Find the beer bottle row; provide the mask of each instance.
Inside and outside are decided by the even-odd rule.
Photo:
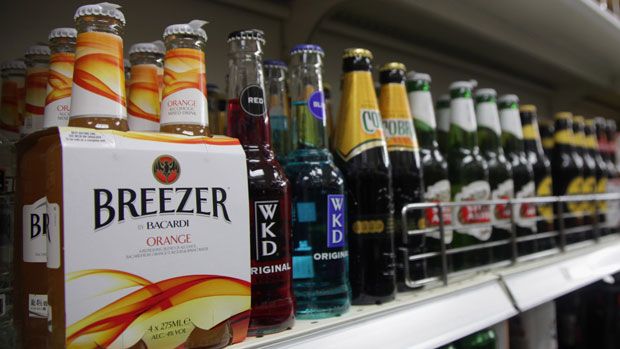
[[[492,240],[494,247],[454,253],[449,260],[450,270],[462,270],[512,258],[509,240],[513,217],[518,238],[517,253],[523,255],[553,248],[560,242],[551,234],[535,236],[553,231],[561,223],[567,228],[580,227],[567,237],[569,243],[591,238],[593,222],[609,221],[611,209],[605,203],[573,202],[563,206],[520,204],[511,205],[466,204],[459,206],[408,212],[406,226],[400,215],[406,204],[424,202],[462,202],[608,192],[618,178],[614,149],[615,123],[601,118],[586,121],[567,112],[556,113],[554,126],[542,126],[542,140],[535,105],[520,105],[516,94],[497,95],[496,90],[476,87],[472,81],[456,81],[434,107],[429,74],[408,71],[401,62],[389,62],[379,68],[379,98],[372,79],[373,53],[363,48],[349,48],[343,52],[340,108],[336,118],[331,116],[330,90],[323,81],[324,50],[318,45],[300,44],[291,49],[288,66],[280,60],[262,60],[266,37],[260,29],[239,30],[228,34],[228,70],[225,98],[206,79],[205,52],[207,37],[201,19],[165,27],[162,41],[139,43],[129,47],[130,72],[127,85],[122,40],[126,20],[118,5],[103,3],[79,7],[75,15],[75,28],[57,28],[50,33],[49,46],[37,45],[25,50],[25,63],[18,60],[2,64],[2,105],[0,119],[4,134],[14,140],[47,128],[69,126],[122,131],[163,132],[205,137],[223,133],[239,140],[247,158],[250,215],[252,308],[249,333],[256,336],[278,332],[293,326],[294,317],[312,319],[341,315],[353,304],[378,304],[393,300],[398,289],[407,291],[406,280],[435,275],[443,268],[437,259],[409,261],[409,255],[438,250],[441,243],[439,232],[409,236],[408,230],[445,226],[444,241],[450,248],[464,248]],[[34,259],[16,258],[14,274],[29,276],[15,289],[14,312],[24,348],[44,348],[48,334],[47,288],[33,281],[46,279],[45,251]],[[32,174],[44,171],[41,154],[49,144],[38,142],[37,150],[17,160],[21,169]],[[24,249],[23,217],[17,214],[15,251]],[[37,201],[26,193],[17,199],[17,212]],[[33,294],[37,312],[32,313]],[[5,185],[5,194],[14,191]]]

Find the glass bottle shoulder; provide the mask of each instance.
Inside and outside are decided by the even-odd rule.
[[[250,186],[250,190],[257,188],[265,188],[269,187],[273,189],[279,188],[284,190],[288,185],[288,181],[283,168],[275,158],[273,151],[265,147],[245,147],[246,159]]]

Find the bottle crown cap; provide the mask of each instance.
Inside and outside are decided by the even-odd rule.
[[[473,85],[472,81],[456,81],[452,83],[451,82],[449,89],[451,90],[465,88],[470,90],[474,88],[474,83]]]
[[[348,48],[344,50],[342,58],[348,58],[355,57],[357,56],[366,58],[373,59],[373,55],[371,51],[367,49],[361,48]]]
[[[49,46],[45,45],[34,45],[29,47],[24,51],[24,55],[50,55],[51,53]]]
[[[26,64],[21,60],[8,60],[10,61],[5,61],[0,64],[0,70],[10,69],[19,70],[26,70]]]
[[[559,120],[561,119],[572,120],[573,116],[574,115],[570,112],[563,111],[555,113],[554,118],[554,119]]]
[[[475,95],[477,97],[486,96],[490,95],[491,96],[497,96],[496,90],[491,88],[482,88],[476,90]]]
[[[121,21],[124,26],[126,23],[124,15],[119,9],[122,6],[115,4],[106,2],[102,2],[102,3],[86,5],[79,7],[76,12],[74,16],[74,21],[81,17],[94,15],[97,16],[102,16],[114,18]]]
[[[129,55],[136,53],[152,53],[165,54],[165,44],[160,40],[151,42],[137,43],[131,46],[129,50]]]
[[[384,64],[379,70],[380,72],[385,71],[397,70],[406,71],[406,67],[403,63],[397,62],[391,62]]]
[[[578,123],[583,124],[584,122],[584,117],[580,115],[575,115],[573,118],[573,123],[577,124]]]
[[[278,68],[282,69],[287,70],[288,68],[286,63],[280,60],[272,59],[268,59],[263,61],[263,67],[266,68]]]
[[[589,127],[594,127],[595,125],[595,120],[590,118],[589,119],[585,119],[585,125]]]
[[[520,109],[521,113],[522,112],[536,113],[537,112],[537,108],[535,105],[531,104],[523,104],[525,105],[521,105],[519,109]]]
[[[429,82],[429,84],[432,80],[430,75],[426,73],[422,73],[413,71],[409,71],[406,76],[407,80],[414,81],[420,81],[418,80]]]
[[[240,30],[232,32],[228,35],[227,43],[228,41],[229,43],[234,40],[255,40],[260,42],[264,45],[265,44],[264,31],[257,29],[247,29],[245,30]]]
[[[67,27],[63,27],[61,28],[56,28],[51,31],[48,37],[49,40],[56,38],[76,38],[77,36],[77,30],[73,28]]]
[[[293,47],[290,52],[291,55],[297,54],[308,53],[317,53],[323,56],[324,56],[324,52],[322,48],[320,46],[312,44],[300,44]]]
[[[207,21],[199,20],[193,20],[188,23],[168,25],[165,29],[163,35],[164,39],[171,35],[177,35],[181,34],[192,35],[197,36],[201,38],[205,41],[207,41],[207,35],[205,30],[201,27],[209,23]]]
[[[519,101],[519,99],[517,95],[513,94],[506,94],[499,97],[498,102],[499,103],[518,103]]]

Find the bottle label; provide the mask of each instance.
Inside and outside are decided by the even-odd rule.
[[[591,194],[595,194],[597,189],[597,182],[595,176],[589,176],[584,179],[583,185],[583,189],[582,194],[586,195]],[[584,201],[582,209],[584,213],[589,214],[594,214],[595,212],[594,201]]]
[[[327,227],[327,248],[341,248],[345,246],[346,240],[345,241],[346,235],[345,213],[346,208],[345,197],[343,194],[330,194],[327,198],[327,208],[328,206],[327,214],[328,218]]]
[[[522,125],[523,138],[526,140],[535,140],[539,139],[539,135],[538,134],[537,129],[535,129],[533,124],[525,124],[527,125]]]
[[[418,150],[418,146],[408,102],[404,84],[391,83],[381,85],[380,108],[388,151],[414,151]]]
[[[98,32],[84,32],[78,34],[76,47],[76,51],[71,98],[71,104],[70,117],[89,117],[96,116],[125,119],[127,114],[126,105],[125,78],[123,56],[123,42],[121,37],[110,33]]]
[[[494,211],[491,219],[494,225],[501,228],[506,229],[510,229],[511,212],[511,208],[506,204],[498,204],[494,206]],[[514,197],[514,183],[512,179],[508,179],[498,185],[491,193],[491,199],[499,199],[506,200],[510,199]]]
[[[128,114],[128,121],[131,122],[132,118],[136,118],[155,123],[159,126],[160,104],[160,80],[159,72],[160,68],[154,64],[139,64],[132,65],[129,85],[127,110]],[[141,131],[138,129],[132,128],[132,130]]]
[[[491,235],[491,227],[485,227],[459,230],[458,228],[466,228],[467,225],[476,224],[491,223],[491,215],[489,205],[466,205],[459,207],[453,211],[453,221],[457,230],[461,233],[467,234],[473,236],[479,240],[484,241],[488,240]],[[475,181],[462,187],[461,191],[454,196],[454,201],[457,202],[488,200],[490,196],[490,187],[488,182],[484,181]]]
[[[64,52],[60,53],[55,53],[51,55],[49,73],[47,84],[43,128],[59,126],[67,126],[70,114],[72,82],[75,58],[75,54],[70,52]]]
[[[432,184],[426,187],[424,195],[425,202],[450,202],[451,196],[451,192],[450,183],[447,179],[443,179]],[[424,209],[424,216],[418,223],[419,228],[423,229],[427,227],[436,227],[440,225],[439,209],[436,207],[432,207]],[[451,243],[453,238],[453,230],[448,228],[452,223],[452,207],[442,207],[442,215],[444,227],[444,242],[447,244]],[[440,239],[440,231],[433,231],[426,236],[436,239]]]
[[[555,146],[555,144],[573,145],[574,141],[574,136],[572,130],[565,129],[567,130],[556,130],[553,137],[552,142],[550,145],[551,148]],[[547,142],[543,139],[543,145]],[[546,146],[549,147],[549,144]]]
[[[216,328],[211,335],[238,341],[243,337],[251,304],[250,265],[250,209],[246,163],[244,152],[238,141],[230,138],[190,137],[183,135],[89,130],[69,127],[59,129],[62,146],[62,172],[62,187],[61,243],[63,276],[57,274],[56,282],[64,282],[62,303],[54,303],[56,314],[67,314],[63,324],[54,321],[66,336],[66,346],[121,348],[182,348],[198,332],[205,333],[219,324],[231,323],[224,335]],[[120,183],[118,179],[125,173],[132,173]],[[208,171],[203,171],[206,163],[213,167]]]
[[[536,191],[536,196],[541,197],[552,196],[553,194],[552,189],[552,178],[549,174],[541,180],[538,184]],[[554,218],[553,204],[539,204],[538,207],[539,214],[544,218],[545,218],[548,223],[552,223]]]
[[[48,295],[30,294],[28,296],[28,301],[29,317],[39,319],[48,319]]]
[[[353,71],[345,74],[343,80],[343,94],[335,137],[335,149],[337,153],[343,160],[347,161],[367,150],[378,147],[386,147],[380,114],[370,72],[364,71]]]
[[[317,119],[322,121],[325,116],[325,101],[323,91],[317,90],[312,93],[309,97],[307,103],[308,108],[313,117]]]
[[[37,66],[38,67],[29,67],[26,72],[26,80],[25,85],[26,91],[24,127],[21,133],[28,134],[40,130],[43,126],[43,119],[46,96],[46,91],[49,69],[50,68]]]
[[[512,135],[519,140],[523,140],[523,131],[520,118],[519,110],[512,108],[500,110],[500,117],[501,131]]]
[[[596,193],[601,194],[602,194],[606,193],[608,180],[606,177],[602,177],[597,181],[596,188]],[[607,202],[603,200],[598,202],[598,206],[599,212],[603,214],[606,213],[607,209]]]
[[[206,77],[205,54],[201,50],[186,48],[176,48],[167,51],[164,60],[164,86],[161,107],[161,125],[184,124],[191,124],[204,126],[208,125],[208,110],[206,86]]]
[[[515,222],[518,226],[532,229],[536,232],[536,205],[531,203],[521,203],[519,204],[515,204],[514,208],[516,213],[515,218]],[[519,199],[529,198],[533,198],[535,195],[535,190],[536,190],[534,181],[531,181],[523,185],[521,189],[515,193],[515,197]]]
[[[466,132],[475,132],[477,128],[477,125],[475,117],[475,113],[472,98],[467,98],[461,97],[452,99],[450,103],[450,124],[457,126]]]
[[[584,181],[583,177],[580,176],[575,178],[568,184],[565,195],[578,195],[582,194]],[[583,204],[582,202],[573,201],[568,203],[568,208],[571,213],[578,214],[582,214]]]
[[[448,108],[444,108],[442,109],[438,109],[437,112],[437,128],[439,131],[448,132],[450,127],[451,122],[450,109]]]
[[[281,213],[281,203],[277,200],[273,201],[254,201],[254,218],[255,222],[254,243],[254,260],[261,262],[275,260],[282,258],[285,251],[282,251],[282,246],[284,246],[284,238],[282,230]]]
[[[29,263],[47,263],[47,236],[49,228],[49,220],[47,212],[47,199],[44,197],[29,205],[24,205],[22,210],[23,242],[23,261]]]
[[[12,75],[2,78],[2,83],[0,109],[0,128],[12,134],[13,138],[18,137],[22,108],[23,110],[23,101],[20,96],[24,90],[24,78]]]
[[[476,115],[479,128],[480,127],[484,127],[488,128],[493,131],[496,135],[500,136],[501,130],[498,113],[497,107],[496,103],[492,102],[485,102],[476,104]]]
[[[47,212],[49,219],[49,227],[47,235],[46,247],[47,255],[47,267],[51,269],[56,269],[60,268],[61,264],[60,222],[60,206],[56,203],[47,203]]]
[[[266,111],[265,102],[265,96],[264,89],[259,85],[249,85],[243,89],[241,93],[239,98],[241,107],[244,112],[252,116],[257,116],[257,117],[265,115]]]
[[[437,127],[435,118],[435,114],[433,106],[432,98],[430,92],[426,91],[413,91],[408,94],[409,102],[410,107],[413,118],[416,122],[421,122],[433,130]]]
[[[555,142],[553,137],[544,137],[546,138],[542,138],[542,144],[544,149],[547,150],[552,149],[554,146]]]

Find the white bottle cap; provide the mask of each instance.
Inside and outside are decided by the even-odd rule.
[[[407,78],[407,80],[414,80],[412,81],[420,80],[430,82],[432,81],[430,75],[425,73],[421,73],[413,71],[409,71],[406,76]]]
[[[503,95],[498,99],[498,103],[518,103],[519,101],[519,99],[517,95],[513,94],[505,94],[507,95]]]
[[[137,43],[131,46],[129,51],[129,55],[136,53],[154,53],[165,54],[165,48],[164,43],[160,40],[158,40],[153,42]]]
[[[449,88],[450,90],[457,89],[466,88],[471,90],[472,88],[473,90],[473,85],[471,81],[456,81],[452,83]]]
[[[73,28],[65,27],[61,28],[56,28],[51,31],[48,37],[49,40],[56,38],[76,38],[77,36],[77,30]]]
[[[496,96],[497,94],[495,89],[489,88],[482,88],[476,90],[475,95],[476,97],[485,95],[489,95]]]
[[[207,41],[207,36],[206,32],[201,27],[208,23],[207,21],[199,20],[193,20],[186,24],[174,24],[167,27],[164,31],[163,38],[165,39],[168,35],[182,34],[195,35],[201,37],[205,41]]]
[[[10,69],[19,70],[26,70],[26,64],[21,60],[8,60],[10,61],[5,61],[0,64],[0,70]]]
[[[50,49],[48,46],[44,45],[35,45],[28,47],[24,52],[25,57],[26,56],[31,55],[50,55],[51,53]]]
[[[124,25],[126,24],[124,14],[118,9],[122,7],[116,4],[106,2],[102,2],[97,4],[85,5],[78,8],[74,16],[74,20],[76,20],[80,17],[93,15],[111,17],[120,20]]]

